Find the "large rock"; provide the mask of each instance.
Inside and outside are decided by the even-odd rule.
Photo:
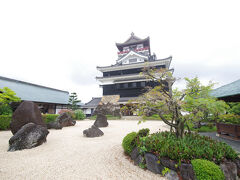
[[[13,134],[15,134],[20,128],[26,124],[31,123],[33,123],[39,125],[46,126],[42,118],[41,113],[38,107],[35,103],[28,101],[23,101],[18,107],[13,114],[12,119],[10,126],[10,128]]]
[[[62,129],[62,125],[60,123],[56,122],[50,122],[48,123],[47,124],[47,129]]]
[[[104,134],[99,128],[94,125],[92,127],[83,131],[83,135],[87,137],[98,137],[104,135]]]
[[[169,159],[169,158],[162,157],[161,159],[160,157],[160,162],[163,166],[175,171],[177,171],[177,164],[178,166],[177,162],[174,161]]]
[[[193,169],[192,164],[187,164],[183,163],[181,164],[179,170],[180,168],[180,174],[182,178],[182,180],[194,180],[196,179],[194,174],[194,170]]]
[[[72,119],[70,115],[67,113],[65,112],[63,113],[59,116],[57,117],[56,122],[60,124],[62,127],[73,126],[76,124],[76,121]]]
[[[237,174],[240,178],[240,158],[238,158],[234,160],[235,163],[237,167]]]
[[[132,160],[134,160],[139,156],[139,152],[137,148],[138,147],[135,147],[130,154]]]
[[[107,117],[103,114],[97,114],[96,121],[94,123],[95,126],[100,127],[107,127],[108,126]]]
[[[179,180],[179,179],[178,175],[175,171],[171,170],[164,175],[168,180]]]
[[[46,142],[46,138],[49,132],[46,127],[32,123],[27,123],[29,124],[24,125],[15,135],[10,138],[9,143],[9,147],[8,151],[13,151],[25,149],[30,149],[34,147],[38,146],[45,142]]]
[[[134,161],[134,164],[137,165],[138,165],[144,162],[144,159],[142,155],[140,153]]]
[[[105,103],[100,103],[96,108],[94,111],[93,115],[101,114],[105,115],[109,115],[121,117],[120,106],[119,104],[108,103],[104,104]]]
[[[237,167],[235,163],[230,161],[226,161],[222,163],[221,162],[220,167],[224,174],[226,180],[237,180]]]
[[[159,174],[161,174],[163,169],[165,168],[161,165],[159,160],[158,157],[151,153],[145,153],[145,157],[147,169],[154,173]]]

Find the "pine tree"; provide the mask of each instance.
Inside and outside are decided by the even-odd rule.
[[[70,109],[74,110],[78,109],[77,104],[79,102],[81,102],[81,100],[78,100],[77,94],[74,92],[70,94],[72,95],[69,96],[69,103]]]

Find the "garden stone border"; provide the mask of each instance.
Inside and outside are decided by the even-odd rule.
[[[165,157],[160,158],[160,161],[158,158],[155,154],[149,152],[145,152],[144,155],[140,154],[140,153],[137,147],[135,147],[130,154],[131,159],[133,160],[135,165],[138,165],[144,162],[145,159],[146,163],[146,168],[150,171],[156,174],[160,174],[165,176],[168,180],[176,180],[180,179],[184,180],[195,180],[196,178],[193,168],[192,164],[182,163],[178,168],[178,163],[175,161]],[[229,177],[232,177],[237,179],[237,176],[239,176],[240,170],[240,158],[238,158],[233,161],[227,161],[223,163],[231,164],[233,168],[228,168],[222,169],[223,165],[224,166],[228,167],[222,163],[221,162],[220,167],[222,170],[226,179]],[[161,174],[165,168],[168,168],[170,171],[165,174]],[[180,178],[179,177],[180,174]]]

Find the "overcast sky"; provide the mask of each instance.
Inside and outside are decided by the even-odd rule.
[[[217,87],[236,80],[240,78],[240,1],[203,0],[199,1],[174,0],[135,0],[124,0],[118,1],[110,0],[64,1],[58,0],[24,1],[7,1],[1,0],[0,5],[0,76],[3,76],[72,92],[77,92],[78,96],[83,102],[87,102],[93,97],[102,96],[102,90],[94,77],[102,75],[96,70],[96,66],[107,66],[115,63],[117,59],[117,50],[115,43],[121,43],[128,39],[132,31],[137,37],[144,38],[150,35],[151,51],[156,53],[157,58],[173,57],[171,67],[175,69],[174,75],[181,78],[198,76],[202,82],[206,83],[210,80],[218,83]],[[179,81],[176,86],[183,87],[183,81]]]

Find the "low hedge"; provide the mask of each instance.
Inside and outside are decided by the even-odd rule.
[[[10,124],[12,117],[11,115],[0,115],[0,129],[2,130],[6,130],[10,128]]]
[[[43,120],[46,124],[50,122],[54,122],[59,115],[57,114],[43,114],[42,117]]]
[[[110,120],[118,120],[122,118],[118,116],[106,115],[107,119]],[[96,120],[96,115],[92,116],[91,115],[90,120]]]
[[[201,136],[197,134],[186,134],[183,139],[175,137],[175,134],[168,132],[159,132],[150,135],[144,138],[140,138],[140,140],[137,145],[140,149],[144,149],[147,152],[152,152],[158,156],[159,158],[163,157],[167,157],[178,162],[190,163],[191,160],[196,159],[206,159],[212,161],[219,164],[222,160],[226,159],[230,159],[232,160],[236,158],[237,154],[230,146],[225,143],[214,140],[209,137],[205,136]]]
[[[2,130],[6,130],[10,128],[10,123],[12,119],[12,115],[0,115],[0,129]],[[43,120],[45,123],[54,122],[59,115],[57,114],[43,114],[42,116]]]
[[[220,115],[218,121],[218,122],[230,124],[236,124],[240,125],[240,115],[228,114],[223,114],[225,115]]]
[[[195,175],[197,179],[198,180],[223,180],[225,179],[224,175],[219,166],[214,163],[207,160],[200,159],[196,159],[191,161]]]

